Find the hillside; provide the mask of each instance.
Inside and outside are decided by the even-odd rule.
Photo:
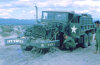
[[[7,24],[6,25],[12,24],[17,25],[30,24],[34,24],[35,23],[35,19],[26,20],[28,19],[24,20],[26,19],[19,19],[21,20],[17,19],[4,19],[0,18],[0,26],[2,24],[3,25]]]

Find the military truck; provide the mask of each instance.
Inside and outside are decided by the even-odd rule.
[[[59,11],[42,11],[42,15],[41,22],[38,23],[33,25],[33,26],[26,29],[24,33],[23,31],[24,34],[16,38],[14,38],[6,39],[5,42],[6,45],[21,45],[22,50],[29,51],[33,51],[31,52],[35,51],[40,52],[47,51],[51,48],[53,47],[60,48],[61,48],[61,45],[63,45],[64,38],[63,35],[66,34],[71,37],[72,37],[72,38],[75,42],[76,44],[77,42],[77,47],[81,47],[85,48],[91,45],[92,35],[93,37],[92,33],[95,31],[95,27],[93,21],[93,20],[90,14],[76,14],[75,12]]]

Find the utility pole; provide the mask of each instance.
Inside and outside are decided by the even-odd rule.
[[[38,24],[38,8],[35,3],[36,15],[36,21]]]

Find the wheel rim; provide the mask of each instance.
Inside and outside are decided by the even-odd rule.
[[[88,36],[89,40],[88,41],[90,47],[93,37],[91,33],[90,32]]]
[[[87,34],[85,34],[84,39],[84,47],[88,47],[88,38]]]

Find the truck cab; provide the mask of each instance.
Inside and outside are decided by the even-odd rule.
[[[72,37],[75,41],[77,43],[81,44],[81,46],[86,47],[89,45],[90,45],[90,41],[92,38],[92,33],[95,29],[93,28],[95,27],[93,21],[92,16],[89,14],[77,14],[74,12],[60,11],[43,11],[42,14],[42,22],[52,23],[52,25],[55,21],[56,25],[59,23],[60,25],[60,27],[58,27],[59,31],[65,34],[67,34],[67,35]],[[87,44],[84,44],[85,43]]]
[[[74,13],[74,12],[60,11],[43,11],[42,14],[42,22],[52,23],[52,25],[55,21],[57,25],[57,23],[59,23],[63,26],[60,26],[64,28],[59,29],[63,32],[68,34],[66,35],[72,36],[71,32],[71,28],[74,26],[77,27],[81,26],[79,25],[80,23],[80,19],[81,15],[77,14]],[[78,36],[79,33],[75,31],[75,32]]]

